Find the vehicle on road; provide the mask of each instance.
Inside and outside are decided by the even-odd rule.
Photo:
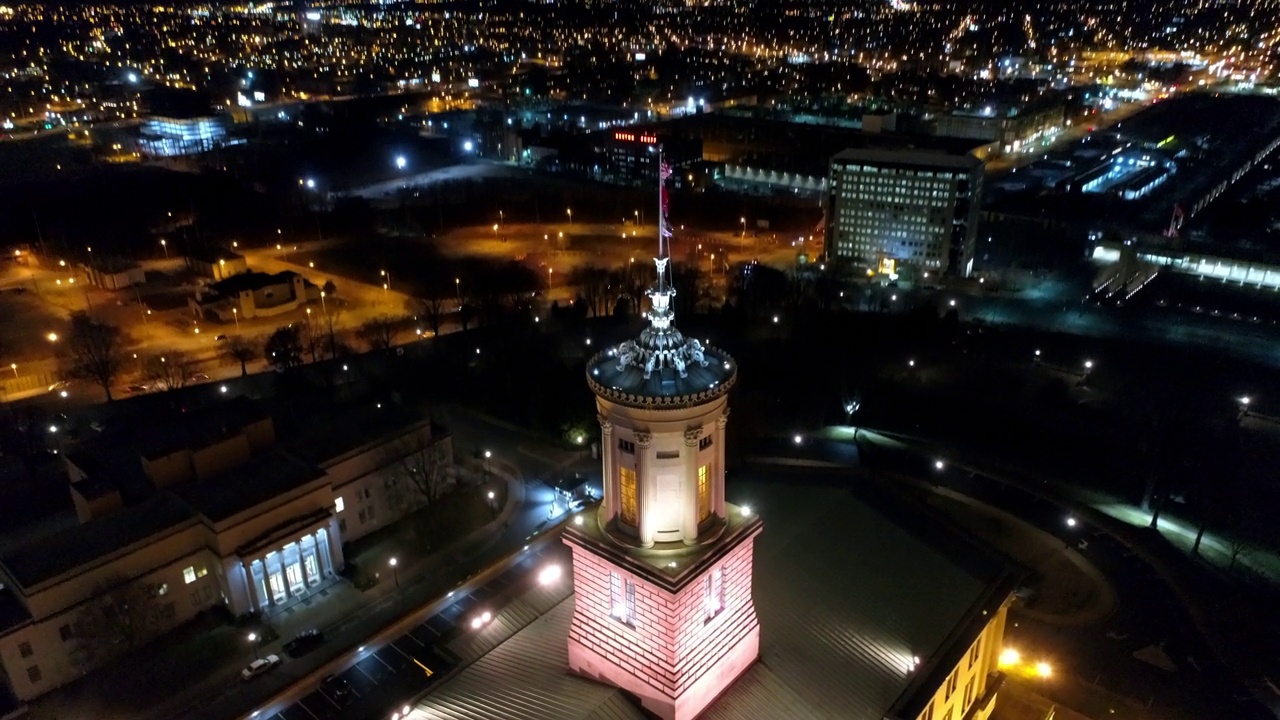
[[[221,342],[222,341],[226,341],[228,340],[228,336],[224,334],[220,334],[215,337],[215,341]]]
[[[48,392],[60,391],[69,388],[71,384],[71,380],[61,380],[51,384],[48,388]]]
[[[242,681],[248,681],[258,676],[267,672],[282,662],[278,655],[272,654],[263,658],[257,659],[252,663],[241,671],[241,675]]]
[[[352,696],[352,688],[350,683],[346,679],[332,675],[327,677],[322,681],[321,686],[324,693],[336,704],[340,706],[346,705],[350,700]]]
[[[309,629],[301,632],[283,646],[284,651],[288,656],[296,658],[306,654],[317,648],[325,642],[325,638],[322,632],[317,629]]]
[[[125,387],[126,392],[133,394],[138,394],[147,392],[148,388],[144,385],[129,385]]]
[[[195,372],[190,376],[191,381],[200,382],[207,381],[211,378],[208,375],[202,372]]]

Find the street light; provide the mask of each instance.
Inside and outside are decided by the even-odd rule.
[[[572,223],[572,209],[567,207],[566,211],[568,215],[569,220],[569,224],[571,227]]]
[[[251,645],[253,650],[255,660],[259,659],[259,651],[258,644],[259,636],[253,632],[247,634],[247,639]]]
[[[18,376],[17,368],[17,364],[15,363],[11,363],[10,367],[14,374],[15,378],[19,377]]]
[[[742,239],[745,240],[746,222],[746,218],[741,216],[740,221],[742,228]]]
[[[945,470],[945,462],[940,459],[939,460],[935,460],[934,465],[935,470],[940,471]]]
[[[460,300],[460,277],[455,277],[455,295],[456,299]]]
[[[167,243],[165,239],[160,239],[160,243],[164,251],[165,257],[167,260],[169,256],[167,250]]]
[[[389,273],[384,270],[380,270],[380,275],[386,278],[386,282],[383,284],[384,294],[384,299],[386,298],[390,287],[391,281],[391,277]]]
[[[325,298],[326,298],[326,292],[322,290],[320,295],[322,302],[322,311],[327,315],[327,306]]]
[[[238,308],[233,308],[233,317],[235,320],[237,330],[238,332],[240,328],[238,318]]]
[[[59,335],[55,332],[51,332],[46,335],[47,340],[50,342],[57,342]]]
[[[402,155],[398,155],[395,159],[395,165],[398,170],[403,170],[407,165],[407,161],[406,157]]]
[[[393,576],[395,581],[395,585],[397,589],[399,588],[398,573],[398,562],[396,557],[391,557],[389,560],[389,564],[393,571]]]

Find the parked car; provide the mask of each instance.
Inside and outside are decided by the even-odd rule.
[[[279,656],[272,654],[262,658],[258,659],[242,670],[241,677],[243,681],[248,681],[256,677],[269,671],[281,662]]]
[[[352,689],[350,683],[346,680],[337,676],[328,676],[322,681],[321,686],[323,692],[336,704],[340,706],[344,706],[350,701],[352,694]]]
[[[301,632],[291,640],[286,643],[283,648],[285,653],[291,657],[295,658],[304,655],[320,646],[325,640],[323,633],[317,629],[309,629]]]

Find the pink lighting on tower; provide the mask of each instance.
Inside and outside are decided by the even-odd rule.
[[[707,709],[758,657],[760,629],[752,598],[753,547],[764,523],[748,508],[727,504],[724,487],[725,429],[728,419],[728,390],[736,380],[736,365],[728,354],[681,334],[674,324],[674,288],[670,282],[670,228],[665,181],[673,172],[659,151],[658,251],[655,257],[656,280],[649,290],[648,326],[637,338],[603,350],[588,362],[587,380],[596,396],[604,490],[603,503],[578,514],[562,535],[573,557],[574,611],[568,642],[568,665],[578,674],[624,689],[650,713],[666,720],[691,720]],[[616,133],[618,140],[634,141],[630,133]]]

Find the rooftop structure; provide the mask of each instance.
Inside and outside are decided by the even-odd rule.
[[[988,718],[1002,680],[997,668],[1008,601],[1019,577],[1002,559],[938,522],[928,509],[864,483],[841,487],[847,481],[828,478],[815,482],[790,474],[783,480],[755,476],[736,480],[731,494],[769,524],[754,542],[754,605],[760,624],[760,658],[704,710],[703,718],[841,717],[862,720],[937,718]],[[572,631],[577,604],[585,602],[580,591],[425,697],[418,707],[423,716],[443,720],[533,720],[537,718],[647,717],[617,689],[563,672],[569,656],[562,639]],[[589,510],[569,532],[595,527]]]

